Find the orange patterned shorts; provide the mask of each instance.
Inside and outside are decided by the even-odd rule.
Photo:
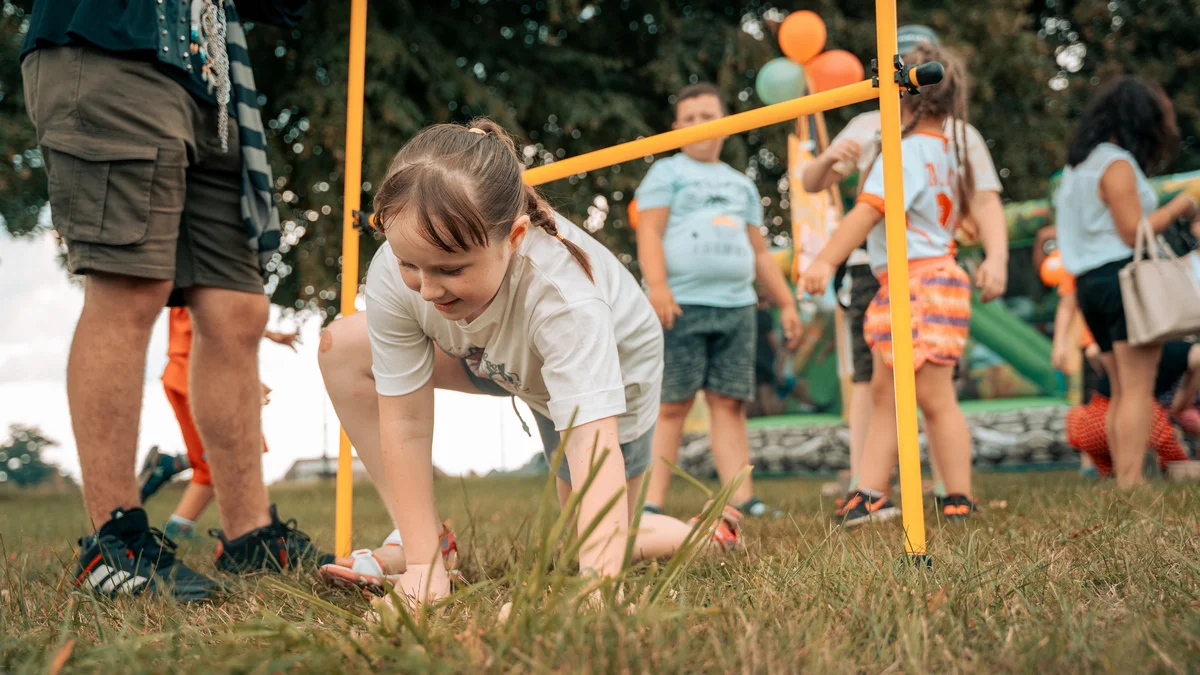
[[[919,369],[926,363],[953,366],[959,361],[964,351],[969,332],[972,293],[968,274],[949,257],[920,261],[911,261],[909,282],[914,360],[915,369]],[[881,278],[881,288],[867,310],[864,325],[865,338],[873,351],[879,351],[887,367],[893,367],[889,288],[884,274]]]

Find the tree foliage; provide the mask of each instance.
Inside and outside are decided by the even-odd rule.
[[[21,487],[30,487],[38,485],[52,478],[56,473],[56,468],[42,460],[41,453],[44,449],[59,445],[56,441],[46,438],[38,427],[15,424],[9,426],[9,439],[0,448],[0,484],[11,483]]]
[[[388,1],[368,4],[363,205],[369,210],[371,194],[395,151],[424,125],[465,121],[482,114],[494,117],[517,136],[530,166],[670,129],[672,93],[690,81],[704,78],[720,85],[735,112],[761,106],[752,88],[757,68],[779,54],[772,30],[789,10],[808,8],[822,15],[828,27],[827,49],[847,49],[869,64],[875,50],[874,4],[813,0],[791,3],[702,0],[448,0],[444,2]],[[973,78],[972,120],[988,140],[1010,200],[1046,197],[1048,177],[1062,165],[1070,124],[1096,81],[1124,69],[1159,79],[1174,97],[1190,150],[1198,114],[1193,69],[1200,26],[1200,1],[996,0],[988,3],[924,0],[899,2],[900,21],[928,24],[964,55]],[[303,24],[292,30],[257,25],[248,33],[259,89],[263,92],[272,163],[287,235],[281,258],[272,271],[273,301],[286,307],[335,315],[338,305],[349,14],[347,3],[311,3]],[[45,180],[24,106],[16,58],[30,1],[4,3],[0,51],[0,212],[13,233],[33,232],[38,208],[45,202]],[[552,203],[578,222],[584,222],[627,263],[633,262],[634,245],[625,210],[650,158],[545,186]],[[788,244],[786,142],[789,125],[778,125],[728,139],[723,159],[755,179],[767,205],[767,221],[777,244]],[[829,113],[832,131],[873,103]],[[360,275],[380,241],[364,235]],[[1178,164],[1190,168],[1198,162],[1194,153],[1184,152]]]

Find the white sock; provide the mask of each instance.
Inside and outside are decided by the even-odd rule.
[[[177,524],[189,529],[195,529],[196,522],[174,514],[169,517],[169,522]]]
[[[403,546],[402,539],[398,529],[394,529],[385,539],[383,545],[387,545],[391,544],[399,546]]]

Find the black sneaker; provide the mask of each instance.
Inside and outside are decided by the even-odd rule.
[[[959,494],[953,494],[947,496],[944,500],[940,510],[945,521],[950,522],[963,521],[969,519],[978,509],[977,504],[965,495]]]
[[[315,571],[320,566],[336,562],[334,555],[321,553],[306,534],[296,529],[296,522],[293,518],[285,522],[278,518],[275,504],[270,509],[271,524],[252,531],[232,541],[226,539],[222,531],[215,528],[208,533],[219,540],[215,562],[216,568],[229,573],[246,573],[260,571],[270,571],[279,572],[290,569],[308,567]]]
[[[214,580],[187,567],[175,557],[176,546],[157,529],[149,527],[145,511],[141,509],[112,511],[112,519],[94,535],[79,539],[80,548],[75,580],[76,587],[103,597],[136,596],[149,593],[170,596],[184,603],[207,600],[221,588]]]
[[[844,504],[835,514],[846,527],[853,527],[870,522],[882,522],[900,516],[902,511],[894,505],[886,495],[876,499],[861,491],[855,491],[849,494]]]
[[[756,497],[753,497],[741,505],[736,507],[741,513],[750,518],[759,518],[768,517],[774,519],[782,518],[785,514],[780,509],[773,509]]]
[[[139,476],[142,481],[141,494],[141,500],[143,504],[176,476],[189,468],[184,458],[179,458],[168,455],[160,454],[157,446],[153,446],[145,461]]]

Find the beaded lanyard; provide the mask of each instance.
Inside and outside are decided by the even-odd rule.
[[[226,39],[226,15],[223,5],[225,0],[192,0],[190,8],[191,17],[190,50],[192,54],[197,54],[201,60],[203,81],[207,83],[210,92],[215,94],[218,110],[218,130],[223,152],[228,152],[228,107],[231,92],[230,69]]]

